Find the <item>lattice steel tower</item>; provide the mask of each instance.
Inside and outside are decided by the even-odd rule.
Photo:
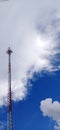
[[[10,46],[7,51],[8,57],[8,110],[7,123],[7,130],[13,130],[12,117],[12,100],[11,87],[11,57],[12,49],[11,51]]]

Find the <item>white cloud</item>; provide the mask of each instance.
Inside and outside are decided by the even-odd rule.
[[[60,130],[60,102],[56,101],[52,101],[52,99],[51,98],[47,98],[47,99],[41,101],[40,106],[41,111],[43,112],[43,116],[47,116],[51,118],[52,118],[52,121],[53,119],[56,123],[57,124],[53,127],[57,130]]]
[[[60,1],[56,2],[55,0],[51,1],[53,0],[46,1],[48,0],[43,0],[42,2],[39,0],[25,0],[27,1],[21,0],[10,0],[7,2],[1,2],[0,5],[0,62],[0,94],[0,106],[2,106],[6,101],[4,97],[6,97],[7,93],[7,85],[8,87],[7,80],[7,59],[8,61],[7,56],[5,53],[6,49],[7,51],[8,46],[12,46],[11,47],[14,53],[12,55],[12,84],[13,98],[15,101],[18,100],[22,100],[27,94],[28,93],[26,85],[28,79],[31,78],[32,78],[34,72],[38,72],[43,70],[52,71],[59,69],[59,65],[57,66],[55,66],[51,63],[54,62],[54,58],[56,61],[56,54],[59,53],[59,38],[57,38],[60,30],[60,25],[59,23],[58,25],[58,20],[60,24],[59,11],[60,13],[60,6],[59,8]],[[55,12],[56,9],[56,14]]]

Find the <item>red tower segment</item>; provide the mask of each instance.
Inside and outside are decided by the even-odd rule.
[[[10,46],[7,51],[8,57],[8,120],[7,118],[8,124],[6,125],[8,125],[7,129],[9,130],[13,130],[12,119],[12,101],[11,88],[11,57],[12,49],[11,51]]]

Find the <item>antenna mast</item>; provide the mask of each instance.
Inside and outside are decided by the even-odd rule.
[[[12,121],[12,100],[11,87],[11,53],[13,53],[11,49],[10,50],[10,46],[7,51],[8,57],[8,120],[7,118],[8,125],[7,123],[8,127],[7,125],[7,130],[13,130]]]

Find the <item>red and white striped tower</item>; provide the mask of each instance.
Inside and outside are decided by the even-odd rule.
[[[13,130],[12,119],[12,100],[11,87],[11,57],[12,49],[11,51],[10,46],[7,51],[8,57],[8,116],[7,123],[8,127],[7,125],[7,130]]]

